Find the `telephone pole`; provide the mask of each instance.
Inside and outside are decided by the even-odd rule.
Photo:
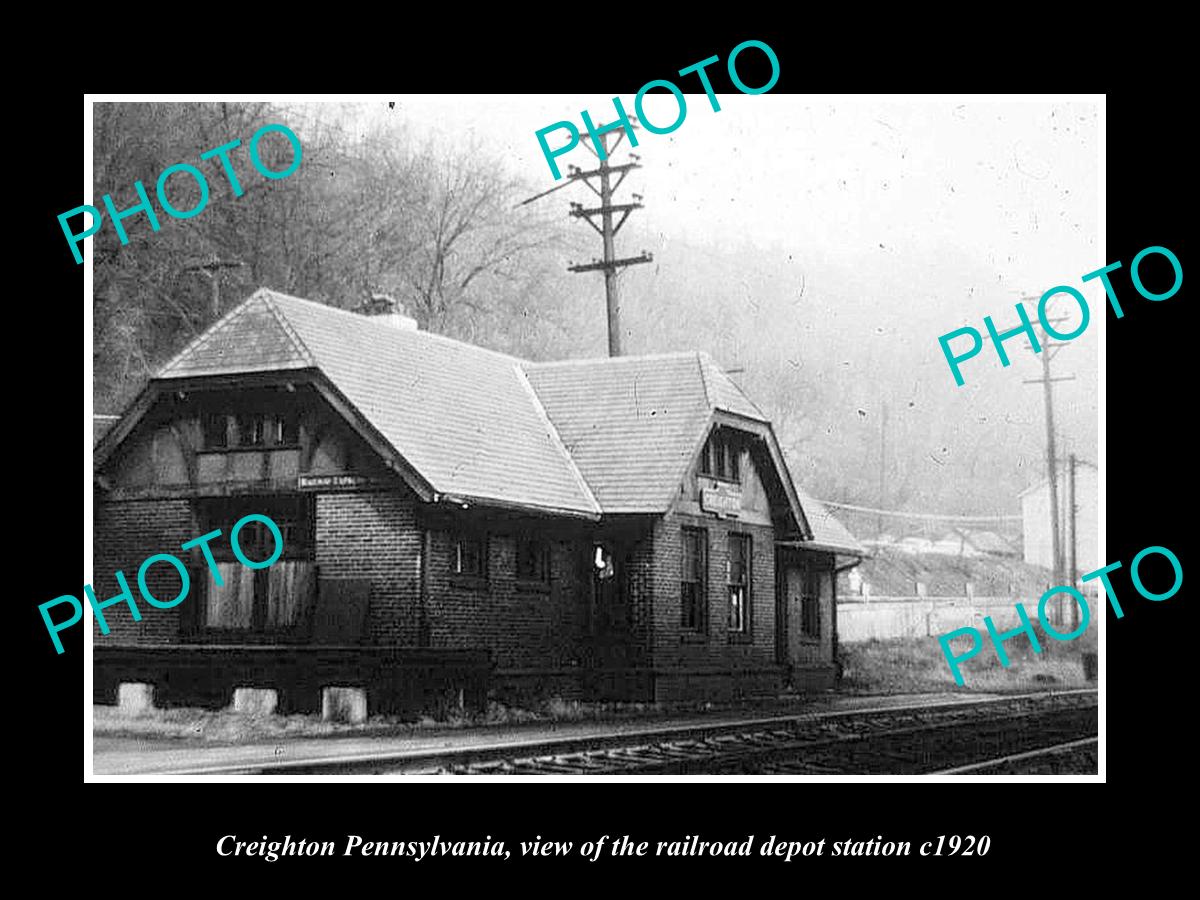
[[[886,454],[886,439],[887,417],[888,413],[886,401],[881,403],[880,450],[879,479],[879,494],[878,503],[881,510],[877,518],[877,539],[881,538],[883,533],[883,515],[882,510],[886,508],[885,497],[885,488],[886,470],[885,466]]]
[[[214,254],[210,260],[185,267],[184,271],[193,272],[202,272],[210,279],[212,311],[214,321],[220,318],[221,313],[219,291],[219,270],[227,268],[237,268],[246,265],[239,261],[225,261],[220,259]]]
[[[1078,550],[1077,537],[1077,516],[1078,510],[1076,500],[1076,456],[1073,452],[1069,457],[1068,468],[1068,504],[1070,528],[1069,560],[1068,564],[1071,586],[1075,585],[1076,575],[1079,571],[1077,557]],[[1072,604],[1071,627],[1073,631],[1078,627],[1080,612],[1077,604]]]
[[[570,165],[567,181],[517,205],[524,205],[576,181],[581,181],[600,198],[599,207],[586,208],[580,203],[571,202],[570,216],[583,219],[602,237],[603,259],[568,266],[568,272],[604,271],[605,281],[609,356],[613,357],[622,355],[621,341],[619,290],[617,280],[618,270],[626,266],[651,262],[652,255],[644,251],[638,257],[616,258],[615,237],[632,212],[643,207],[641,194],[633,194],[634,203],[614,204],[612,198],[631,170],[642,167],[636,161],[618,165],[610,165],[610,153],[616,150],[625,136],[625,130],[620,129],[610,151],[608,139],[612,132],[603,132],[599,136],[604,158],[586,141],[583,145],[599,159],[599,165],[595,170],[585,171]],[[589,179],[598,177],[598,189]],[[614,213],[621,213],[620,219],[614,224]],[[599,215],[601,224],[597,225],[593,217]],[[613,175],[619,175],[613,185]],[[631,153],[633,160],[640,158]]]
[[[1051,377],[1051,361],[1065,343],[1051,342],[1045,327],[1041,326],[1042,365],[1043,375],[1041,379],[1024,379],[1023,384],[1043,384],[1044,395],[1046,430],[1046,453],[1048,473],[1054,586],[1066,585],[1063,546],[1059,508],[1056,443],[1053,410],[1052,382],[1074,380],[1074,375]],[[1057,624],[1063,625],[1063,602],[1060,598],[1057,602]],[[1049,325],[1065,321],[1065,316],[1050,320]],[[1039,297],[1023,297],[1022,300],[1039,301]],[[1073,572],[1070,581],[1074,582]]]

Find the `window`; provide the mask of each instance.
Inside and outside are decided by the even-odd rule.
[[[260,415],[239,415],[237,419],[238,447],[260,447],[266,445],[266,423],[264,417]]]
[[[751,539],[749,535],[735,534],[730,533],[728,537],[727,583],[729,598],[729,629],[732,634],[749,634]]]
[[[207,585],[198,619],[201,629],[217,633],[230,631],[278,635],[301,631],[315,596],[317,575],[312,555],[310,498],[243,497],[234,499],[202,502],[199,512],[207,530],[221,529],[223,538],[208,543],[221,584],[210,573],[206,562],[200,562],[205,577],[195,579]],[[283,547],[279,558],[267,569],[251,569],[236,558],[229,539],[234,523],[251,513],[266,515],[277,525],[283,539]],[[254,562],[263,562],[275,554],[276,541],[265,523],[253,521],[244,524],[238,531],[238,546],[243,556]]]
[[[271,443],[276,446],[297,446],[299,442],[299,430],[296,416],[292,414],[281,414],[273,416],[270,432]]]
[[[518,579],[530,582],[545,583],[549,582],[549,545],[544,541],[536,539],[518,537],[516,544],[516,574]]]
[[[593,575],[595,580],[602,582],[612,579],[615,575],[615,566],[611,550],[603,544],[595,544],[593,548]]]
[[[202,420],[203,446],[204,450],[220,450],[234,448],[297,447],[299,443],[299,430],[298,417],[293,411],[278,414],[240,413],[233,416],[236,427],[232,436],[229,428],[231,416],[224,413],[211,413],[204,415]]]
[[[707,550],[707,533],[704,529],[683,528],[682,533],[681,612],[681,626],[685,631],[704,632],[706,625],[707,594],[706,590]]]
[[[718,428],[712,432],[701,456],[700,471],[702,475],[732,482],[740,482],[740,442],[734,432],[728,429]]]
[[[820,638],[820,615],[819,582],[820,574],[817,570],[807,569],[803,581],[803,591],[801,597],[801,632],[805,637]]]
[[[454,574],[466,577],[482,578],[486,576],[486,541],[482,536],[463,535],[457,537],[455,541],[453,562],[454,568]]]
[[[225,449],[228,445],[228,417],[223,414],[210,414],[204,416],[202,425],[203,431],[203,449]]]

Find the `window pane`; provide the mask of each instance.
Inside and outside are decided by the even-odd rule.
[[[518,539],[517,544],[517,577],[527,580],[540,581],[548,580],[548,549],[544,542],[534,539]]]
[[[465,575],[483,575],[484,552],[482,539],[465,537],[458,540],[456,546],[457,573]]]
[[[237,417],[238,427],[238,445],[242,447],[262,446],[264,442],[264,421],[262,416],[250,415],[242,415]]]
[[[255,520],[245,523],[238,532],[237,544],[244,556],[256,563],[262,563],[274,555],[276,547],[274,535],[264,522]],[[288,542],[288,533],[296,531],[294,522],[280,521],[279,512],[266,513],[279,528],[285,550],[299,550]]]
[[[744,584],[746,580],[746,561],[745,557],[746,551],[744,536],[732,534],[728,537],[729,571],[729,584]]]
[[[732,632],[741,632],[745,630],[744,604],[745,598],[744,588],[740,587],[730,587],[730,616],[729,627]]]
[[[203,418],[203,444],[206,449],[222,449],[227,447],[227,439],[228,424],[226,415],[208,415]]]
[[[269,582],[266,627],[270,629],[284,629],[296,626],[300,621],[315,588],[315,566],[306,560],[280,560],[269,569]]]
[[[253,616],[255,571],[237,563],[221,562],[216,565],[224,584],[218,585],[215,579],[209,581],[205,621],[207,627],[218,628],[251,629]]]
[[[682,534],[683,541],[682,552],[683,556],[682,563],[682,580],[688,582],[696,582],[700,579],[699,536],[696,532],[685,529]]]
[[[729,572],[728,578],[730,602],[730,631],[747,632],[749,592],[750,538],[746,535],[730,534],[728,538]]]
[[[691,583],[682,583],[681,588],[681,624],[683,628],[693,629],[697,627],[696,604],[696,585]]]
[[[296,417],[290,414],[276,415],[272,420],[271,439],[273,444],[281,446],[290,446],[298,443],[298,429]]]

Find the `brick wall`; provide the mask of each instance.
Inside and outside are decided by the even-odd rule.
[[[773,528],[730,520],[670,513],[658,522],[654,530],[654,636],[653,663],[656,673],[656,700],[686,697],[723,697],[731,693],[775,690],[777,686],[778,668],[775,664],[775,557]],[[703,634],[685,631],[681,626],[682,526],[707,530],[707,626]],[[750,629],[748,639],[730,633],[726,569],[728,557],[727,535],[732,532],[751,535],[752,543],[750,607]]]
[[[421,550],[421,533],[415,521],[415,498],[399,492],[363,492],[359,493],[320,493],[316,502],[316,561],[321,579],[366,579],[370,581],[369,596],[368,639],[374,643],[416,647],[419,641],[420,611],[419,559]]]
[[[429,582],[429,619],[431,643],[434,647],[461,648],[483,647],[491,650],[497,669],[537,669],[574,668],[580,664],[587,625],[586,593],[583,587],[581,550],[575,542],[550,540],[550,577],[547,585],[533,585],[516,579],[516,536],[493,530],[487,536],[487,581],[475,581],[454,576],[452,567],[455,556],[455,533],[448,530],[432,530]]]
[[[653,665],[655,641],[659,639],[655,632],[655,592],[657,584],[657,568],[660,564],[656,555],[658,548],[655,539],[656,528],[651,528],[630,548],[627,561],[626,588],[631,614],[631,636],[630,659],[633,665]]]
[[[85,606],[85,616],[91,617],[94,637],[98,641],[142,644],[178,642],[181,611],[204,586],[196,583],[202,571],[207,578],[208,570],[201,557],[194,561],[179,547],[201,534],[186,499],[113,502],[97,497],[94,506],[93,567],[91,583],[98,603],[111,598],[121,590],[114,573],[121,570],[142,615],[141,622],[134,622],[127,603],[116,604],[102,611],[111,631],[104,637],[81,589],[78,598]],[[192,569],[192,584],[188,596],[177,606],[166,610],[151,606],[141,598],[137,582],[138,569],[147,557],[159,553],[173,554]],[[179,594],[180,580],[175,568],[161,561],[148,570],[146,580],[151,593],[165,603]]]
[[[775,554],[771,527],[672,513],[661,519],[630,549],[625,574],[631,629],[629,665],[654,670],[656,700],[701,698],[773,689],[778,670],[775,664]],[[545,532],[550,539],[550,580],[544,588],[533,587],[516,579],[516,536],[497,527],[488,534],[488,577],[485,584],[472,584],[452,574],[455,532],[442,525],[430,530],[427,622],[430,647],[487,649],[499,670],[524,671],[528,678],[559,678],[583,671],[589,643],[590,573],[585,556],[591,542]],[[420,643],[422,526],[416,497],[398,492],[318,493],[315,502],[315,557],[322,579],[366,579],[370,581],[368,639],[380,645],[417,647]],[[94,586],[101,600],[118,592],[113,570],[124,569],[136,596],[136,569],[149,554],[160,552],[182,554],[178,546],[200,534],[187,500],[97,502]],[[683,632],[680,619],[681,526],[708,530],[707,632],[699,637]],[[729,635],[726,579],[727,535],[731,530],[752,536],[750,639],[744,640]],[[112,640],[133,643],[178,643],[180,610],[158,610],[141,603],[143,622],[133,623],[125,606],[109,608]],[[170,598],[178,592],[178,581],[169,566],[155,566],[149,583],[156,596]],[[202,558],[184,561],[209,578]]]

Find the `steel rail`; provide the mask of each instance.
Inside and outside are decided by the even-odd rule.
[[[396,768],[410,773],[475,768],[482,774],[493,768],[501,771],[515,759],[530,765],[537,759],[552,760],[576,754],[649,752],[654,746],[690,742],[737,756],[732,746],[720,747],[719,742],[744,741],[748,735],[820,725],[859,731],[855,734],[836,736],[841,741],[895,731],[896,719],[943,715],[942,726],[956,717],[964,720],[970,712],[1001,711],[1011,706],[1019,718],[1019,708],[1098,695],[1095,688],[1087,688],[897,706],[882,706],[814,713],[795,713],[774,716],[624,729],[585,735],[534,738],[518,737],[462,747],[427,748],[345,753],[273,761],[239,762],[182,767],[143,773],[168,776],[235,774],[283,774],[370,768]],[[803,740],[799,734],[791,736],[799,743],[812,744],[822,739]],[[646,766],[630,765],[630,772]],[[929,727],[929,722],[919,722],[918,727]],[[891,723],[871,719],[892,718]],[[588,766],[598,771],[609,767]]]
[[[932,775],[955,775],[970,774],[980,771],[1039,758],[1073,751],[1089,745],[1098,745],[1099,737],[1095,736],[1066,742],[1032,750],[930,773]]]

